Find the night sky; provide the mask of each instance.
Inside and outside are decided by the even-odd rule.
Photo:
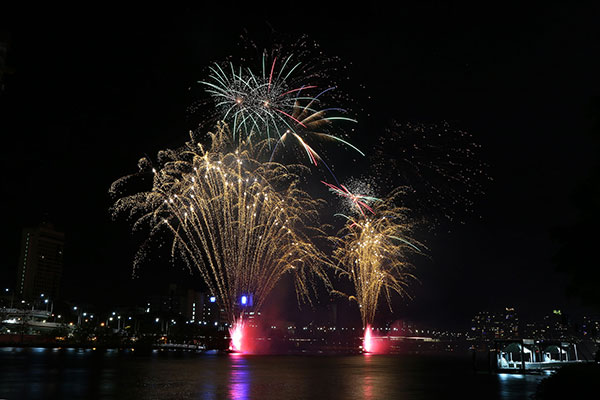
[[[599,9],[573,6],[511,7],[501,4],[476,8],[432,4],[388,9],[381,5],[309,8],[305,5],[286,10],[279,7],[185,9],[172,6],[128,8],[8,10],[0,15],[0,33],[10,41],[6,62],[11,71],[5,77],[0,112],[3,223],[0,282],[3,288],[14,286],[21,227],[38,223],[44,216],[66,233],[64,297],[81,301],[114,303],[128,299],[146,280],[131,281],[132,259],[138,243],[125,222],[110,220],[108,187],[119,176],[135,171],[137,160],[144,155],[154,156],[159,149],[180,145],[199,119],[189,108],[203,92],[196,82],[206,78],[206,66],[236,53],[240,34],[259,39],[272,31],[290,36],[306,34],[321,44],[323,50],[349,64],[349,93],[365,109],[352,142],[367,149],[390,120],[438,123],[444,121],[469,132],[482,147],[481,160],[489,165],[486,194],[477,199],[476,213],[464,217],[464,223],[422,238],[429,246],[429,258],[415,261],[421,284],[413,288],[415,300],[395,306],[397,317],[450,326],[464,326],[476,311],[514,305],[523,317],[538,316],[558,307],[582,313],[578,300],[565,295],[565,277],[557,272],[553,258],[558,246],[552,232],[575,221],[578,211],[572,195],[597,166],[597,127],[600,60]],[[173,279],[182,274],[166,261],[153,260],[140,274],[153,282]]]

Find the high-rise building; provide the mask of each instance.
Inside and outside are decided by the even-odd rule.
[[[16,292],[23,298],[28,299],[36,298],[43,294],[52,299],[57,299],[59,295],[63,264],[64,233],[56,231],[50,223],[44,223],[36,227],[23,229],[19,262],[17,270],[17,281],[15,287]]]
[[[568,315],[564,313],[559,309],[554,309],[551,314],[544,316],[543,321],[543,334],[545,338],[552,339],[567,339],[570,333],[572,326],[570,319]]]
[[[519,319],[514,307],[505,307],[504,311],[500,312],[500,324],[501,332],[502,337],[507,338],[514,338],[519,337]]]
[[[479,312],[473,317],[471,331],[469,334],[470,337],[476,339],[488,339],[486,340],[497,339],[512,338],[519,337],[519,320],[516,312],[513,307],[506,307],[505,309],[495,313],[484,311]]]
[[[211,296],[199,291],[194,290],[175,283],[170,283],[166,290],[161,293],[151,295],[147,304],[150,312],[160,315],[164,318],[178,318],[189,323],[213,324],[219,321],[219,308],[215,296]]]

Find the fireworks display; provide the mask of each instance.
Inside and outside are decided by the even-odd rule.
[[[372,353],[374,349],[374,344],[372,334],[372,330],[370,325],[365,325],[364,330],[363,349],[365,353]]]
[[[243,319],[239,319],[234,321],[229,331],[230,332],[231,342],[229,350],[236,352],[241,352],[244,350],[243,346],[243,342],[244,336],[243,338],[244,329],[245,325]]]
[[[414,212],[427,217],[430,226],[439,225],[442,221],[463,223],[466,216],[473,213],[473,209],[477,196],[483,194],[486,181],[490,180],[486,173],[486,167],[479,157],[480,146],[468,132],[452,128],[448,123],[436,124],[410,123],[400,123],[396,122],[380,137],[370,158],[374,169],[381,182],[392,187],[402,185],[411,188],[404,201]]]
[[[330,93],[335,90],[336,86],[320,86],[319,74],[304,75],[302,62],[295,61],[293,55],[278,58],[275,54],[271,61],[263,52],[261,72],[255,74],[251,68],[236,67],[230,62],[225,68],[216,63],[210,67],[210,73],[207,80],[200,82],[213,99],[219,120],[226,122],[231,128],[232,134],[245,140],[253,140],[274,139],[275,143],[272,156],[274,156],[279,146],[291,139],[300,144],[310,163],[317,165],[317,160],[321,158],[309,143],[309,137],[337,141],[365,155],[361,151],[344,139],[332,133],[332,123],[339,121],[357,122],[347,116],[348,112],[343,108],[326,106],[323,100]]]
[[[349,182],[338,187],[323,181],[321,182],[328,187],[331,192],[343,199],[343,208],[342,213],[350,214],[359,213],[364,217],[366,217],[365,211],[371,214],[375,214],[371,206],[374,203],[381,200],[373,196],[373,185],[365,181],[353,179],[350,179]]]
[[[347,110],[335,104],[336,84],[325,84],[327,75],[304,63],[303,52],[292,54],[278,50],[263,52],[257,69],[232,62],[212,64],[205,80],[199,82],[208,94],[216,129],[207,148],[193,138],[180,149],[159,151],[157,166],[145,157],[138,163],[139,171],[114,182],[110,190],[116,198],[114,215],[127,214],[133,221],[134,229],[149,227],[149,241],[170,239],[171,256],[183,259],[191,269],[198,271],[212,295],[216,296],[230,323],[231,350],[240,352],[244,341],[243,311],[249,307],[256,311],[260,310],[267,296],[285,274],[293,275],[298,301],[311,303],[319,281],[335,294],[328,275],[329,266],[351,279],[355,293],[346,295],[358,303],[365,334],[364,349],[369,352],[373,344],[371,328],[378,305],[384,298],[390,307],[392,294],[409,297],[408,286],[416,279],[410,259],[411,255],[422,252],[423,246],[411,238],[415,219],[408,216],[408,211],[440,213],[452,221],[459,206],[469,211],[473,203],[472,195],[482,191],[483,166],[476,157],[478,146],[466,132],[452,130],[448,125],[396,124],[379,138],[371,158],[371,164],[376,173],[369,178],[351,179],[341,185],[314,146],[326,140],[337,142],[363,155],[361,151],[348,141],[346,132],[337,133],[337,122],[356,122]],[[323,163],[336,183],[320,181],[342,202],[336,214],[345,217],[344,228],[333,238],[319,222],[319,208],[324,202],[311,197],[299,184],[308,166],[282,163],[284,149],[292,140],[312,165]],[[124,191],[130,181],[150,177],[153,183],[148,190],[130,194]],[[331,258],[315,244],[323,238],[336,244]],[[375,197],[379,187],[394,188],[386,198]]]
[[[374,204],[373,209],[375,215],[368,215],[359,218],[347,217],[346,225],[341,232],[341,236],[333,239],[337,244],[334,255],[345,275],[349,276],[354,286],[355,294],[349,297],[358,303],[364,327],[372,325],[380,298],[384,296],[391,307],[391,294],[394,292],[402,296],[408,296],[407,288],[411,281],[416,279],[412,272],[412,266],[409,260],[409,255],[421,251],[416,242],[409,238],[413,225],[407,220],[405,208],[396,206],[394,202],[401,193],[395,192],[388,197]]]
[[[128,213],[135,221],[134,227],[149,226],[151,235],[158,236],[166,230],[172,234],[172,254],[181,256],[191,268],[198,270],[211,292],[217,296],[230,321],[236,321],[239,317],[241,295],[252,296],[253,309],[259,310],[269,292],[284,274],[293,273],[298,300],[309,302],[315,279],[329,283],[324,269],[328,264],[327,259],[314,244],[314,240],[322,234],[317,223],[319,201],[313,199],[298,187],[298,177],[293,167],[274,163],[261,163],[252,157],[259,151],[250,145],[237,146],[235,151],[228,152],[231,136],[224,125],[212,137],[212,146],[206,151],[197,143],[189,142],[183,149],[164,151],[159,155],[160,166],[151,168],[148,160],[142,160],[140,173],[117,180],[112,187],[112,192],[118,194],[123,186],[135,176],[153,173],[153,184],[151,190],[121,197],[116,202],[114,209],[115,214]]]

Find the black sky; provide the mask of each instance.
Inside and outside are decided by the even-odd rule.
[[[326,6],[315,8],[277,6],[180,8],[175,6],[83,9],[56,8],[11,10],[2,14],[0,28],[10,40],[7,63],[14,72],[6,77],[0,112],[3,223],[0,283],[12,287],[17,263],[21,227],[38,222],[44,214],[67,234],[65,267],[66,295],[91,301],[131,291],[131,260],[137,248],[126,224],[110,221],[108,187],[113,180],[133,170],[139,157],[182,142],[196,120],[187,110],[201,92],[195,81],[202,80],[206,65],[236,53],[239,35],[246,30],[257,38],[270,30],[293,35],[305,33],[322,44],[323,50],[348,62],[353,94],[371,115],[360,120],[362,130],[353,141],[366,148],[390,120],[432,122],[446,121],[472,134],[483,147],[482,156],[494,180],[478,203],[477,214],[466,219],[466,224],[428,238],[431,260],[418,263],[421,285],[415,288],[415,300],[396,308],[399,317],[459,325],[478,310],[513,305],[525,316],[536,315],[558,307],[577,309],[577,301],[564,296],[564,276],[556,273],[552,258],[556,250],[550,230],[571,223],[578,214],[570,197],[578,185],[591,174],[599,150],[591,132],[594,119],[593,100],[598,97],[600,64],[599,9],[580,6],[509,7],[503,3],[479,8],[431,3],[389,9],[376,3],[356,8]],[[174,269],[167,264],[147,269],[167,281]]]

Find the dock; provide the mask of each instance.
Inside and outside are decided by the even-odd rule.
[[[591,358],[581,356],[577,343],[563,340],[533,339],[518,338],[514,339],[497,339],[487,350],[487,355],[484,369],[490,372],[523,374],[528,373],[541,373],[558,369],[566,365],[579,364],[594,362]],[[474,369],[481,370],[481,363],[477,353],[474,349],[473,356]]]

